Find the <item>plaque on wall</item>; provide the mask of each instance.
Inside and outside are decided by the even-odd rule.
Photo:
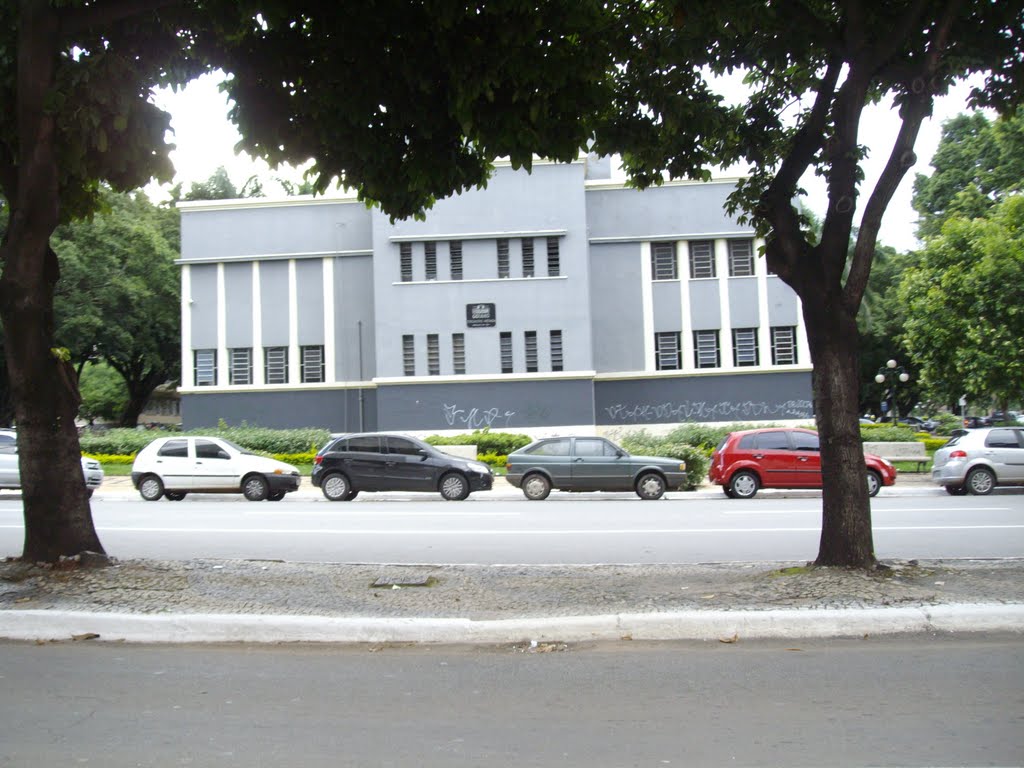
[[[496,326],[496,305],[493,303],[474,303],[466,305],[467,327],[471,328],[492,327]]]

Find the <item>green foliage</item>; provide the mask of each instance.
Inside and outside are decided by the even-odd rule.
[[[494,470],[503,474],[507,461],[507,454],[502,454],[490,452],[488,453],[478,453],[477,460],[489,465]]]
[[[958,429],[963,428],[963,420],[958,414],[944,412],[937,415],[934,420],[939,422],[934,434],[939,435],[950,435],[954,429]]]
[[[97,419],[112,421],[119,419],[125,407],[128,397],[127,389],[123,380],[115,370],[104,364],[88,364],[82,371],[79,381],[81,400],[79,416],[90,423]]]
[[[864,442],[910,442],[916,440],[916,433],[912,428],[901,426],[896,426],[889,424],[875,424],[871,425],[861,425],[861,437]]]
[[[271,455],[294,455],[299,463],[308,463],[319,449],[330,440],[330,433],[326,430],[312,428],[284,430],[243,426],[189,431],[180,434],[206,435],[226,438],[246,449]],[[82,450],[91,455],[105,454],[134,455],[153,440],[164,435],[158,431],[133,429],[112,429],[101,432],[85,432],[80,437]]]
[[[532,438],[527,435],[514,433],[492,432],[488,429],[483,429],[467,434],[452,436],[446,436],[432,435],[425,438],[425,442],[434,445],[476,445],[478,455],[485,454],[505,455],[532,442]]]
[[[689,486],[691,490],[701,484],[706,476],[710,463],[710,455],[713,448],[683,442],[675,433],[681,430],[676,430],[664,436],[653,435],[645,430],[625,432],[620,436],[618,441],[623,448],[633,455],[665,457],[679,459],[685,462]],[[706,439],[707,433],[701,437]]]

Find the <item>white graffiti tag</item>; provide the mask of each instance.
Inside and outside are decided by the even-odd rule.
[[[685,401],[681,403],[664,402],[655,404],[647,403],[617,404],[604,408],[611,420],[627,423],[656,422],[718,421],[783,418],[809,418],[813,416],[812,402],[808,400],[790,400],[785,402],[745,401],[737,403],[728,401],[711,402],[705,401]]]
[[[517,412],[495,408],[491,408],[484,410],[478,408],[464,409],[455,405],[443,404],[444,419],[449,426],[463,426],[473,429],[498,426],[504,428],[508,428],[511,417]]]

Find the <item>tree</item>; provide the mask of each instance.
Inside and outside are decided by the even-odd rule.
[[[1015,194],[996,205],[988,219],[949,218],[942,227],[941,234],[927,241],[920,264],[907,271],[898,293],[907,310],[902,339],[918,363],[923,383],[937,396],[951,402],[966,394],[970,400],[999,403],[1003,407],[1024,400],[1024,359],[1019,344],[1024,335],[1024,197]]]
[[[55,292],[56,344],[67,348],[80,376],[84,364],[102,360],[122,376],[129,395],[118,418],[122,426],[135,426],[154,388],[178,377],[180,365],[180,279],[175,260],[178,254],[178,217],[173,211],[154,207],[143,193],[121,194],[102,189],[100,197],[102,210],[92,217],[58,227],[51,244],[60,259],[62,275]],[[175,227],[171,235],[165,228],[168,218]]]
[[[48,241],[58,225],[96,210],[101,181],[120,192],[140,187],[154,177],[169,182],[172,171],[164,138],[170,120],[148,100],[151,87],[181,84],[205,71],[231,71],[235,113],[249,150],[276,164],[291,157],[317,157],[317,190],[325,190],[337,176],[396,217],[416,214],[438,197],[484,183],[494,158],[508,155],[517,165],[529,167],[534,150],[559,160],[571,160],[592,133],[583,116],[597,114],[608,99],[609,58],[599,32],[609,26],[608,8],[593,0],[548,0],[539,9],[520,0],[494,0],[471,8],[455,0],[381,0],[371,3],[304,4],[281,0],[259,2],[155,0],[98,1],[0,0],[0,171],[0,193],[10,208],[10,223],[0,244],[0,309],[12,397],[18,426],[25,516],[24,559],[51,561],[86,550],[102,552],[80,476],[79,447],[74,421],[79,401],[75,370],[65,355],[55,352],[53,294],[61,263]],[[299,111],[301,122],[281,118]]]
[[[117,371],[102,363],[87,365],[80,373],[79,378],[82,403],[80,409],[80,416],[92,424],[96,418],[112,421],[120,418],[128,401],[128,392],[123,379]]]
[[[915,179],[913,204],[920,216],[918,236],[922,239],[938,236],[946,218],[954,216],[969,218],[984,217],[992,207],[1010,193],[1021,190],[1024,179],[1024,114],[1013,116],[993,122],[980,112],[961,114],[944,124],[940,143],[932,159],[933,173],[929,176],[918,174]]]
[[[838,2],[751,3],[740,0],[719,0],[704,3],[646,4],[617,29],[632,47],[615,74],[617,92],[613,110],[598,133],[597,149],[621,151],[627,171],[639,186],[658,183],[663,175],[703,177],[709,164],[749,163],[751,171],[729,203],[765,237],[766,264],[800,295],[809,341],[816,420],[821,438],[823,477],[823,519],[817,564],[865,567],[875,563],[869,501],[863,479],[865,470],[858,424],[859,383],[857,314],[865,292],[884,212],[901,180],[916,160],[913,150],[922,119],[955,79],[990,69],[984,90],[973,94],[976,103],[1010,110],[1020,98],[1022,8],[1015,3],[906,0],[882,3],[853,0]],[[874,189],[862,189],[860,126],[865,106],[890,95],[903,123]],[[819,241],[809,238],[807,223],[793,203],[808,172],[826,178],[829,199]],[[731,106],[713,91],[710,77],[742,71],[752,92],[743,104]],[[865,197],[851,257],[849,247],[862,193]]]

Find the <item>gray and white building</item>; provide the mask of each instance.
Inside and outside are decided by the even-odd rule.
[[[184,428],[243,423],[278,428],[317,426],[335,431],[392,430],[432,433],[488,427],[536,434],[665,427],[684,422],[806,421],[812,417],[810,362],[798,298],[778,277],[768,274],[753,233],[726,214],[725,203],[737,180],[670,183],[640,192],[611,181],[608,162],[584,157],[572,164],[535,163],[532,174],[500,166],[486,187],[439,201],[422,220],[395,221],[351,197],[301,197],[182,203],[182,416]]]

